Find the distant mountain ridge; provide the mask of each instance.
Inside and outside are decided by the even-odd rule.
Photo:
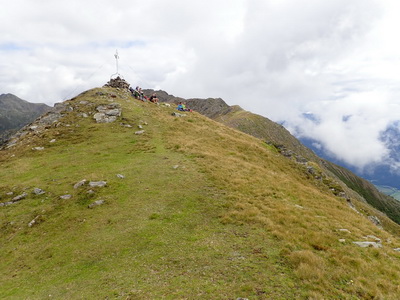
[[[384,213],[400,225],[400,202],[389,196],[381,192],[370,182],[358,176],[351,171],[316,155],[312,150],[305,146],[287,130],[283,126],[272,121],[267,118],[244,110],[239,106],[230,106],[224,102],[221,98],[212,98],[202,99],[198,98],[186,99],[170,95],[164,91],[145,90],[146,94],[156,93],[161,102],[168,102],[176,104],[181,101],[185,101],[188,107],[218,122],[263,140],[276,146],[288,156],[293,157],[298,160],[302,160],[311,161],[315,163],[331,178],[338,181],[342,190],[347,194],[369,204]]]
[[[45,104],[41,103],[31,103],[16,96],[12,94],[0,94],[0,144],[6,140],[9,136],[24,126],[35,120],[39,116],[51,109],[51,107]]]

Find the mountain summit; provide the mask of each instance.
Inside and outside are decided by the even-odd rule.
[[[196,112],[178,112],[173,105],[148,103],[134,99],[127,88],[102,87],[90,90],[62,103],[13,136],[0,152],[0,209],[1,213],[0,294],[1,298],[111,299],[198,299],[290,299],[375,298],[396,299],[400,292],[399,279],[399,226],[367,203],[342,190],[340,184],[325,176],[319,165],[309,160],[300,162],[287,148],[269,143],[215,121]],[[379,224],[371,222],[372,215],[380,220]]]

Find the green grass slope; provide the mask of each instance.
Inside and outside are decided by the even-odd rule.
[[[144,103],[131,98],[128,91],[109,88],[98,88],[86,92],[67,102],[67,107],[58,121],[40,131],[28,131],[12,146],[0,151],[0,262],[0,299],[236,299],[240,297],[252,299],[397,299],[400,292],[400,254],[393,249],[400,247],[399,227],[392,222],[391,233],[372,224],[366,217],[367,206],[359,206],[357,212],[349,206],[345,199],[335,196],[327,185],[307,173],[305,167],[285,158],[273,147],[260,140],[211,120],[197,113],[187,113],[186,117],[172,117],[173,108]],[[96,123],[92,117],[98,105],[116,103],[122,106],[122,115],[115,123]],[[374,240],[381,239],[382,248],[360,248],[352,242]],[[105,187],[73,186],[82,179],[107,182]],[[25,198],[12,204],[4,205],[24,192]],[[89,209],[89,204],[103,199],[104,204]],[[43,189],[46,193],[36,195],[33,188]],[[134,133],[144,129],[143,135]],[[61,199],[65,195],[70,195],[70,199]]]

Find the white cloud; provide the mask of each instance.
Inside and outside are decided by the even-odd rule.
[[[52,103],[63,100],[89,88],[103,85],[116,70],[114,55],[116,48],[120,53],[119,72],[133,85],[140,85],[145,88],[160,88],[177,96],[188,97],[221,97],[231,104],[235,104],[276,121],[287,120],[292,127],[302,128],[302,134],[314,138],[336,157],[361,168],[384,160],[388,153],[378,134],[392,122],[399,119],[399,47],[396,30],[400,26],[397,14],[400,4],[394,0],[298,0],[225,0],[217,1],[105,0],[71,1],[49,0],[16,0],[8,3],[0,12],[0,93],[12,93],[28,101]],[[320,123],[316,124],[301,117],[307,110],[319,117]]]

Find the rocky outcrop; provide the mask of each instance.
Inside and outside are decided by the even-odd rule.
[[[123,79],[118,76],[118,77],[110,79],[103,87],[119,88],[122,89],[129,89],[130,85],[130,84]]]
[[[122,112],[120,105],[117,103],[112,103],[110,104],[97,106],[96,109],[99,113],[94,114],[93,118],[95,119],[97,123],[111,123],[116,121],[117,117],[121,116],[121,112]]]

